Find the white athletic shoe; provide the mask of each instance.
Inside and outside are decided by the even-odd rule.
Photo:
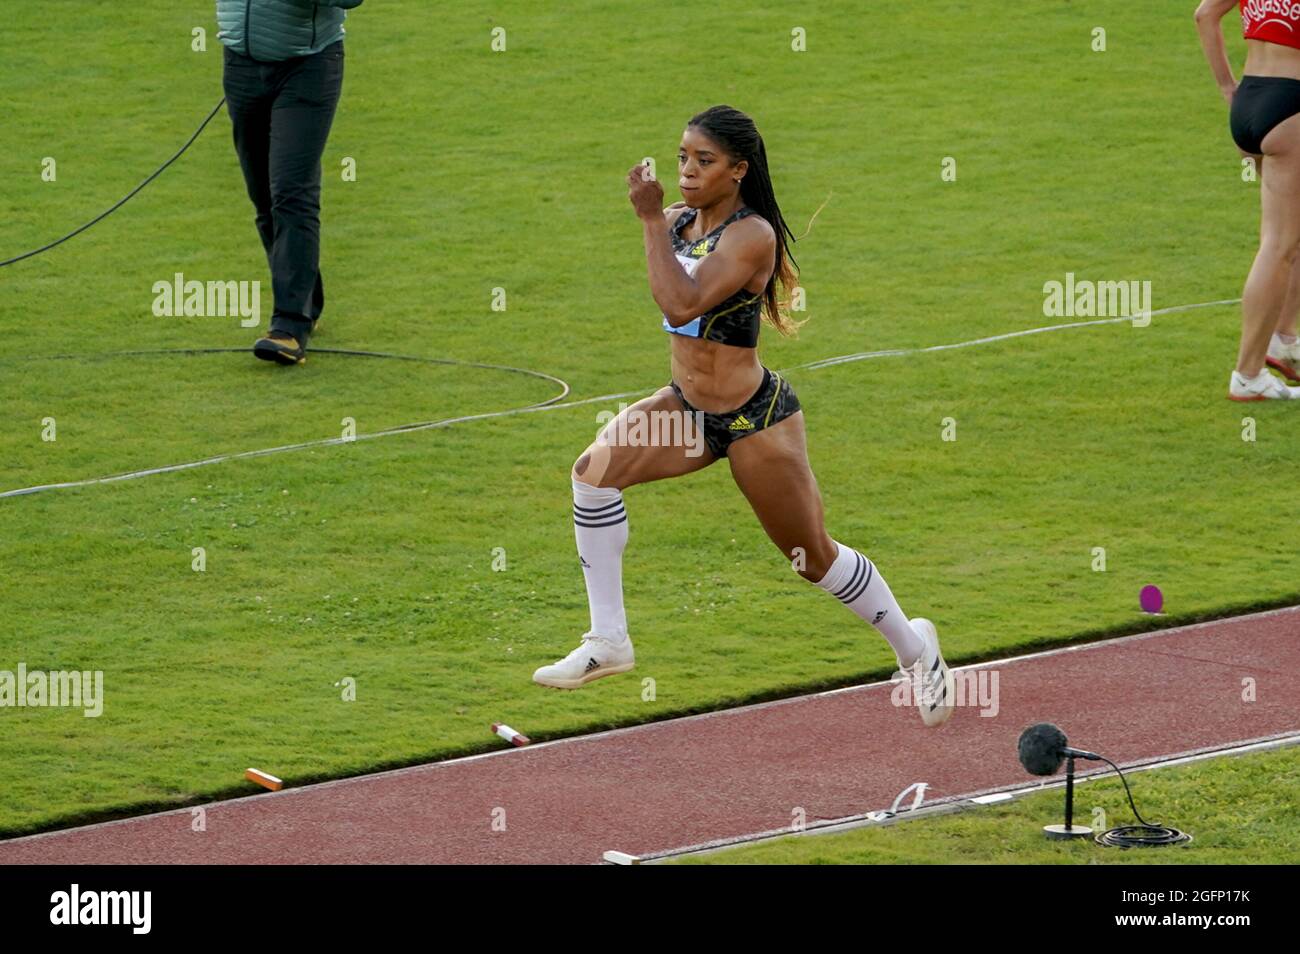
[[[924,646],[921,656],[909,669],[897,672],[895,676],[911,683],[914,703],[919,709],[926,727],[938,727],[950,718],[954,710],[955,694],[955,679],[942,657],[935,625],[928,619],[916,618],[910,620],[912,627],[923,640]]]
[[[616,644],[608,639],[589,632],[582,637],[583,642],[563,659],[535,671],[533,679],[537,684],[564,689],[576,689],[593,680],[631,670],[634,665],[634,653],[630,637]]]
[[[1232,400],[1246,402],[1274,399],[1291,400],[1300,399],[1300,388],[1288,386],[1265,367],[1254,378],[1248,379],[1235,370],[1232,372],[1228,397]]]
[[[1288,345],[1278,342],[1275,338],[1270,340],[1265,364],[1276,371],[1291,384],[1300,384],[1300,339]]]

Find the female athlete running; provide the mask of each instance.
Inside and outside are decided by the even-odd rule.
[[[684,201],[663,209],[663,189],[641,165],[628,172],[629,199],[642,223],[651,293],[663,313],[663,328],[671,334],[671,384],[623,411],[580,456],[572,470],[576,538],[590,605],[591,626],[580,646],[562,660],[535,671],[535,682],[567,690],[633,668],[634,656],[623,606],[621,560],[629,532],[622,492],[632,485],[695,472],[726,456],[734,479],[771,539],[805,579],[830,592],[884,634],[914,690],[925,725],[941,725],[953,713],[953,679],[942,657],[935,627],[928,619],[907,620],[874,563],[826,534],[819,491],[807,460],[803,414],[788,381],[759,362],[756,350],[761,315],[784,334],[793,328],[778,301],[778,286],[786,292],[798,282],[786,239],[793,238],[774,198],[763,141],[750,117],[730,107],[717,105],[690,119],[679,148],[679,185]],[[654,430],[665,419],[680,423],[671,442],[624,440],[622,436]]]
[[[1300,398],[1300,388],[1288,386],[1268,371],[1269,366],[1294,383],[1300,383],[1300,345],[1296,338],[1296,313],[1300,300],[1300,262],[1296,261],[1300,237],[1300,4],[1273,0],[1202,0],[1195,14],[1201,44],[1221,92],[1230,105],[1230,130],[1241,153],[1254,158],[1260,169],[1261,195],[1260,245],[1242,294],[1243,330],[1236,368],[1230,378],[1229,398],[1239,401]],[[1235,81],[1227,56],[1220,21],[1239,4],[1248,52],[1240,85]]]

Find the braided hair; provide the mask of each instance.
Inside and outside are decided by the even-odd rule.
[[[697,127],[717,143],[732,159],[733,165],[744,159],[750,168],[741,182],[740,191],[742,201],[767,221],[776,233],[775,265],[764,292],[764,309],[767,320],[783,335],[791,335],[798,326],[784,309],[789,303],[780,299],[779,294],[790,292],[798,283],[797,264],[788,244],[796,239],[783,217],[774,194],[763,140],[753,120],[743,112],[726,105],[717,105],[695,115],[688,123],[688,127]]]

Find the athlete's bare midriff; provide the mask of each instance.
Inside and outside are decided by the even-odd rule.
[[[671,345],[671,375],[686,398],[696,409],[710,413],[724,413],[737,409],[753,395],[764,379],[756,348],[728,345],[713,341],[669,334]],[[692,228],[700,234],[684,236],[695,242],[706,234],[697,221]],[[666,220],[670,230],[685,209],[684,205]],[[757,289],[745,287],[751,294],[762,294],[766,284],[765,279]]]
[[[733,346],[707,340],[671,335],[671,375],[690,404],[699,410],[711,413],[724,413],[737,409],[751,397],[763,381],[763,371],[755,348]]]
[[[1282,77],[1300,80],[1300,49],[1273,42],[1246,39],[1247,57],[1243,71],[1244,75],[1267,77]]]

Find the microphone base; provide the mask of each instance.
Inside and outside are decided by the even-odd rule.
[[[1049,825],[1044,827],[1045,837],[1050,840],[1069,840],[1074,838],[1089,837],[1093,835],[1093,828],[1075,825],[1068,828],[1064,825]]]

